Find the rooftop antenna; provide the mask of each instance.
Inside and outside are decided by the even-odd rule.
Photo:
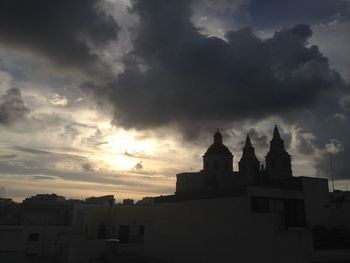
[[[333,159],[331,151],[330,153],[330,171],[332,183],[332,186],[333,192],[335,191],[334,184],[333,168]]]

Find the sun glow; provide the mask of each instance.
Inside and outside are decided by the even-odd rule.
[[[107,154],[101,156],[101,159],[111,167],[118,170],[129,170],[134,168],[139,161],[138,157],[141,158],[142,156],[149,155],[155,152],[156,144],[155,140],[147,139],[137,139],[137,134],[133,132],[119,131],[108,138],[106,146],[106,150]]]
[[[117,132],[119,133],[112,135],[108,141],[108,145],[112,151],[112,152],[121,153],[150,153],[154,150],[155,146],[155,142],[148,139],[142,139],[138,140],[136,139],[137,135],[132,133],[124,132]]]

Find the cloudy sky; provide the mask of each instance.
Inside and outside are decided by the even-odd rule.
[[[35,0],[2,0],[0,4],[0,195],[19,200],[37,193],[54,193],[74,198],[83,198],[94,195],[114,194],[117,200],[174,193],[175,187],[175,174],[180,172],[201,170],[202,155],[211,142],[213,133],[218,127],[223,133],[225,142],[234,154],[234,166],[236,170],[245,134],[250,134],[260,161],[264,162],[274,124],[278,124],[288,150],[293,157],[293,172],[295,176],[329,177],[329,154],[333,153],[335,182],[336,188],[345,190],[350,184],[350,0],[168,0],[63,0],[57,1]]]

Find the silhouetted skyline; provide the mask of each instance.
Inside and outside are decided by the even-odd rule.
[[[328,179],[293,175],[291,156],[285,149],[284,141],[275,125],[266,158],[266,168],[256,157],[253,144],[247,134],[238,170],[232,168],[233,155],[225,144],[224,137],[218,129],[213,136],[213,140],[203,155],[203,166],[199,172],[183,172],[176,175],[176,190],[175,194],[146,197],[136,203],[130,198],[117,203],[114,195],[94,196],[81,200],[70,199],[54,194],[38,194],[25,199],[22,203],[16,203],[9,199],[0,198],[0,260],[5,263],[20,262],[88,263],[93,262],[109,263],[116,262],[172,262],[176,263],[209,262],[226,262],[232,260],[250,262],[292,263],[297,262],[307,263],[327,260],[327,262],[347,262],[350,258],[349,215],[350,191],[329,190]]]

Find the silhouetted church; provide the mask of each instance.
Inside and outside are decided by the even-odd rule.
[[[228,262],[232,261],[243,262],[300,262],[305,263],[316,262],[318,255],[315,248],[328,242],[326,230],[335,226],[330,223],[331,216],[329,192],[327,179],[306,177],[301,174],[293,177],[291,163],[291,157],[285,149],[284,143],[276,125],[270,144],[270,148],[266,156],[266,167],[261,165],[255,154],[255,150],[248,135],[245,143],[242,156],[238,163],[238,171],[233,171],[233,155],[223,143],[222,136],[219,131],[215,133],[213,144],[208,148],[203,157],[203,169],[195,173],[182,173],[177,175],[176,191],[174,195],[155,197],[153,211],[153,220],[145,237],[145,252],[150,255],[173,262]]]
[[[274,181],[287,180],[292,178],[291,157],[285,149],[284,142],[281,138],[277,126],[275,126],[272,140],[270,142],[270,149],[266,156],[266,169],[260,163],[255,154],[255,150],[251,143],[249,135],[247,135],[245,144],[242,156],[239,162],[239,171],[233,171],[233,155],[228,148],[223,144],[221,132],[217,131],[214,136],[214,142],[205,153],[203,157],[203,171],[192,173],[182,173],[177,175],[176,194],[190,192],[220,189],[239,186],[265,183]]]

